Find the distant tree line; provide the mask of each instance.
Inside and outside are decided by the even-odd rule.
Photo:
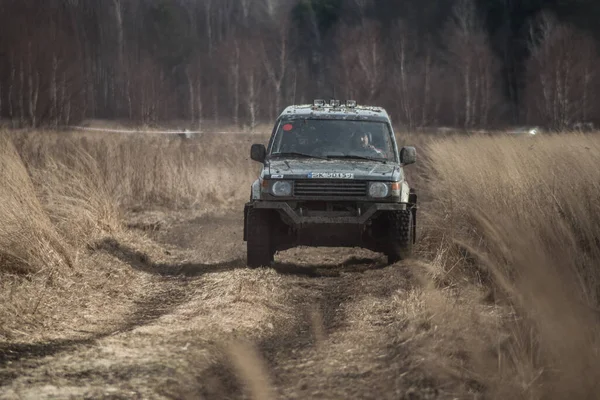
[[[567,1],[453,0],[0,0],[0,117],[14,126],[64,126],[86,119],[124,119],[143,124],[156,124],[170,120],[185,120],[191,129],[201,129],[206,120],[254,127],[258,122],[271,120],[289,103],[309,103],[315,98],[355,99],[360,103],[380,104],[390,111],[396,124],[407,129],[438,125],[471,128],[501,127],[514,124],[534,124],[562,130],[581,123],[600,121],[597,26],[588,22],[600,16],[600,8],[591,0]]]

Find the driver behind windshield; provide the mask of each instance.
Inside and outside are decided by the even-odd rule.
[[[363,132],[355,132],[352,139],[351,143],[353,144],[352,149],[353,151],[357,152],[361,155],[370,156],[370,157],[385,158],[385,153],[371,144],[370,137],[369,133]]]
[[[378,122],[307,119],[301,120],[293,120],[283,121],[279,127],[272,146],[271,154],[275,155],[292,153],[319,158],[326,157],[359,157],[386,160],[393,156],[390,151],[390,133],[386,125]],[[377,141],[373,140],[377,135]]]

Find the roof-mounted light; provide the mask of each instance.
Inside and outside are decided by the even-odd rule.
[[[314,102],[314,106],[317,107],[324,107],[325,105],[325,100],[321,99],[315,99]]]
[[[356,100],[347,100],[346,103],[346,107],[350,108],[354,108],[358,105],[357,104]]]
[[[340,100],[333,100],[333,99],[330,101],[330,105],[333,107],[339,107],[340,105]]]

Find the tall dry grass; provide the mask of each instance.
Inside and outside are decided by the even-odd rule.
[[[38,199],[35,188],[23,163],[11,142],[0,136],[0,272],[11,273],[37,273],[44,269],[54,269],[72,265],[71,256]]]
[[[600,373],[600,319],[600,167],[600,136],[570,134],[528,139],[501,137],[454,138],[431,142],[426,149],[428,156],[428,189],[434,200],[423,220],[424,255],[432,261],[426,268],[430,277],[442,288],[464,286],[468,282],[488,289],[491,299],[507,311],[497,334],[508,332],[508,339],[501,339],[491,354],[479,352],[477,374],[486,384],[495,398],[553,399],[572,398],[596,398]]]
[[[258,165],[249,160],[249,144],[254,141],[264,141],[268,138],[250,135],[230,137],[209,135],[198,139],[187,140],[179,137],[147,135],[76,134],[61,132],[38,132],[4,132],[0,146],[0,178],[2,207],[0,211],[0,246],[3,250],[3,260],[11,259],[12,268],[20,268],[26,271],[35,270],[32,264],[45,265],[50,261],[40,259],[45,255],[57,253],[69,264],[68,250],[62,244],[81,246],[99,235],[119,232],[122,222],[122,212],[129,208],[165,207],[170,209],[192,207],[211,211],[237,209],[249,198],[251,181],[256,178]]]
[[[122,268],[115,260],[99,262],[93,251],[94,243],[107,237],[136,242],[135,235],[124,230],[123,213],[128,210],[161,207],[169,209],[193,207],[208,211],[239,210],[249,196],[250,184],[255,177],[257,165],[249,160],[249,145],[252,140],[266,141],[254,135],[223,137],[210,135],[197,139],[187,140],[176,136],[95,134],[59,132],[5,132],[0,132],[0,297],[0,338],[28,337],[42,325],[51,334],[50,326],[72,328],[70,321],[79,318],[80,323],[93,303],[102,318],[106,290],[113,299],[122,298],[118,306],[128,304],[128,293],[140,289],[145,281],[130,268]],[[116,288],[122,288],[122,293],[115,293]]]
[[[170,208],[187,208],[191,207],[212,210],[237,207],[249,197],[250,185],[257,173],[257,164],[249,160],[249,148],[251,143],[256,140],[265,142],[268,138],[256,135],[217,135],[206,135],[193,139],[185,139],[175,136],[142,134],[128,135],[96,133],[66,133],[33,132],[19,135],[13,139],[28,166],[37,169],[48,169],[56,160],[74,170],[89,176],[89,163],[82,163],[72,155],[83,151],[93,163],[95,176],[122,207],[135,207],[162,206]]]
[[[426,161],[408,169],[421,196],[420,247],[427,275],[438,288],[427,288],[430,304],[444,304],[442,325],[472,345],[472,378],[485,384],[491,398],[594,398],[600,371],[598,348],[600,292],[600,136],[571,134],[525,139],[502,137],[449,137],[441,139],[416,135],[399,135],[401,145],[417,144]],[[9,135],[15,146],[3,140],[0,153],[0,275],[52,270],[55,265],[68,264],[72,253],[99,235],[116,234],[120,230],[123,210],[130,208],[161,207],[174,208],[196,207],[209,211],[240,210],[259,165],[249,160],[249,144],[266,141],[266,136],[207,136],[191,140],[147,135],[123,136],[92,134],[33,132]],[[503,311],[493,325],[474,311],[466,313],[464,308],[448,308],[444,295],[450,290],[472,286],[488,292],[487,301]],[[463,312],[455,318],[448,318],[452,312]],[[487,330],[480,338],[472,335]],[[15,315],[24,308],[14,307]]]

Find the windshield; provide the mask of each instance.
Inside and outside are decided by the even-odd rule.
[[[272,142],[270,156],[288,156],[301,155],[305,157],[333,158],[374,159],[382,161],[394,161],[395,157],[393,144],[388,123],[373,121],[336,120],[318,119],[293,119],[287,120],[283,119],[280,122]]]

